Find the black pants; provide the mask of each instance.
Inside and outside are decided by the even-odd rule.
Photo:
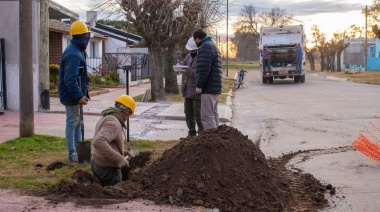
[[[197,124],[198,128],[198,134],[202,132],[204,129],[201,120],[200,110],[201,106],[201,99],[199,99],[185,98],[184,106],[184,110],[186,119],[186,123],[189,130],[188,132],[188,136],[195,136],[197,135],[196,126]]]
[[[101,182],[103,187],[106,186],[111,186],[116,185],[116,184],[121,182],[122,180],[121,168],[102,167],[92,160],[91,161],[91,168],[94,174],[99,178]]]
[[[270,59],[264,59],[262,60],[263,62],[263,76],[265,76],[265,72],[267,66],[269,72],[270,70],[271,72],[270,63]]]

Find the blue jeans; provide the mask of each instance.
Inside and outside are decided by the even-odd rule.
[[[70,106],[65,105],[66,115],[66,127],[65,131],[66,143],[69,154],[69,155],[75,152],[76,152],[75,145],[76,142],[80,142],[82,141],[81,134],[81,130],[80,109],[80,105],[68,105]]]

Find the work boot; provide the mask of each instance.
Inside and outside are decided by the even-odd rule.
[[[196,136],[197,134],[196,130],[192,130],[188,131],[188,136]]]
[[[78,162],[78,156],[76,152],[72,153],[68,156],[69,163],[70,162]]]

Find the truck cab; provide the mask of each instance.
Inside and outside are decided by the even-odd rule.
[[[263,83],[273,83],[273,79],[284,79],[289,78],[294,79],[295,84],[299,82],[304,83],[305,81],[305,50],[306,40],[303,28],[303,25],[288,25],[290,26],[267,27],[261,27],[260,32],[260,36],[259,49],[262,50],[264,45],[266,45],[268,49],[272,51],[270,59],[270,64],[271,70],[266,69],[264,74],[263,68],[261,70]],[[296,66],[296,44],[301,45],[303,57],[302,62],[302,74],[295,74]],[[263,67],[262,56],[260,54],[260,66]]]

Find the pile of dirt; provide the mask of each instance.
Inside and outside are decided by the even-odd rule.
[[[218,208],[224,211],[275,211],[284,209],[292,198],[288,185],[274,173],[267,163],[264,155],[259,148],[252,143],[249,139],[234,128],[223,125],[216,129],[209,130],[196,137],[188,139],[165,152],[162,157],[132,179],[140,183],[146,192],[147,198],[158,203],[176,204],[185,206],[196,205],[211,208]]]
[[[91,174],[84,172],[76,172],[71,180],[63,181],[49,189],[48,194],[57,201],[62,200],[67,201],[69,197],[77,196],[88,199],[88,204],[95,204],[90,198],[97,198],[97,204],[104,204],[111,199],[115,201],[125,201],[129,199],[140,198],[152,200],[158,204],[175,204],[181,206],[203,206],[207,208],[218,208],[222,211],[297,211],[297,205],[312,211],[326,206],[327,201],[324,197],[325,188],[320,182],[310,175],[306,177],[299,173],[293,178],[294,174],[286,170],[284,163],[275,163],[271,161],[267,161],[264,155],[256,145],[239,131],[234,128],[223,125],[215,129],[206,130],[197,137],[190,137],[165,152],[160,158],[142,169],[142,164],[133,167],[131,162],[131,168],[140,167],[138,171],[129,172],[128,180],[111,187],[101,187],[97,179]],[[147,162],[147,155],[142,154],[140,160]],[[292,189],[294,183],[302,186],[296,190]],[[87,202],[80,200],[82,205]],[[102,197],[105,201],[98,201]],[[138,161],[138,157],[132,159]],[[299,201],[304,202],[300,206]],[[297,182],[293,182],[295,178]]]

